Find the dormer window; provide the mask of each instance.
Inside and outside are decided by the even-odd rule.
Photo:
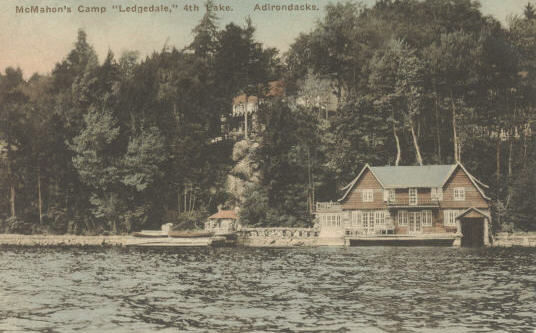
[[[418,192],[416,188],[409,188],[409,205],[416,205],[418,202],[418,197],[417,199]]]
[[[464,201],[465,199],[465,188],[461,187],[458,187],[454,188],[454,200],[457,201]]]

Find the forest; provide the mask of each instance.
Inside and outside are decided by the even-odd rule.
[[[7,67],[0,75],[0,232],[35,233],[116,234],[156,227],[169,222],[182,229],[200,228],[207,216],[222,208],[240,208],[241,223],[252,226],[312,226],[314,202],[339,199],[341,190],[364,165],[416,165],[461,163],[487,186],[486,193],[492,200],[493,231],[536,230],[536,9],[528,2],[521,16],[512,16],[505,25],[490,16],[483,15],[476,0],[379,0],[371,8],[355,2],[331,3],[325,9],[325,15],[310,32],[301,33],[284,54],[257,41],[252,20],[220,26],[208,0],[205,14],[192,32],[192,42],[182,48],[165,45],[142,60],[135,50],[116,56],[111,51],[100,61],[83,30],[73,32],[74,48],[46,75],[34,74],[25,80],[22,69]],[[236,130],[243,120],[231,117],[234,96],[266,96],[251,120],[250,135],[240,136]],[[326,92],[336,99],[336,110],[329,111],[315,99]],[[269,82],[285,82],[285,95],[269,96]]]

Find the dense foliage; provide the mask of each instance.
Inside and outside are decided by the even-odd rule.
[[[250,225],[310,225],[314,202],[337,199],[339,190],[367,163],[374,165],[405,165],[461,162],[490,188],[485,189],[492,199],[495,229],[536,230],[536,142],[534,137],[536,114],[536,15],[532,5],[527,5],[523,16],[510,18],[507,29],[492,17],[483,16],[476,1],[465,0],[381,0],[369,8],[350,2],[327,5],[325,16],[310,33],[298,35],[285,57],[255,41],[253,23],[248,19],[242,27],[233,23],[219,29],[215,14],[208,11],[193,32],[193,42],[183,50],[167,47],[140,61],[136,52],[126,52],[118,59],[110,52],[101,64],[83,31],[79,31],[73,50],[46,76],[35,74],[26,81],[20,69],[8,68],[0,76],[0,140],[2,163],[0,177],[0,231],[22,232],[121,233],[173,222],[184,228],[195,228],[219,206],[239,207],[242,221]],[[286,96],[267,97],[256,113],[250,137],[238,139],[230,130],[242,121],[230,117],[233,97],[240,95],[265,97],[273,80],[285,80]],[[337,112],[331,112],[315,98],[327,92],[337,100]]]

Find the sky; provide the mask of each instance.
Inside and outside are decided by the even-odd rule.
[[[166,45],[181,48],[189,44],[192,38],[191,31],[203,15],[203,10],[195,11],[185,11],[185,5],[202,5],[205,0],[0,0],[0,71],[9,66],[21,68],[26,78],[36,72],[43,74],[50,73],[56,63],[64,59],[73,47],[78,29],[82,28],[87,32],[89,44],[93,45],[101,61],[110,48],[117,57],[124,51],[131,50],[139,51],[141,57],[161,49]],[[246,17],[250,16],[256,29],[256,38],[266,46],[275,47],[284,52],[301,32],[309,32],[324,13],[323,8],[331,0],[214,0],[215,4],[233,7],[231,11],[218,13],[220,27],[231,22],[243,24]],[[481,0],[481,9],[484,14],[493,16],[505,24],[508,16],[521,14],[528,0]],[[262,11],[253,11],[256,4],[313,4],[322,9],[316,11],[284,12]],[[70,14],[47,13],[43,14],[17,13],[16,8],[31,6],[70,7],[72,11]],[[172,10],[167,13],[140,13],[119,12],[117,6],[122,6],[123,10],[134,5],[165,5]],[[78,13],[79,6],[106,7],[105,13]],[[376,0],[362,0],[363,5],[372,6]]]

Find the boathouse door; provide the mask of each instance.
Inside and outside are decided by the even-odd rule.
[[[488,226],[490,219],[489,213],[473,207],[468,209],[456,218],[459,233],[460,231],[462,235],[461,242],[461,246],[468,247],[477,247],[489,245],[488,230]]]
[[[484,220],[483,216],[478,218],[463,218],[460,220],[461,224],[462,234],[461,245],[464,247],[482,247],[484,244]]]

